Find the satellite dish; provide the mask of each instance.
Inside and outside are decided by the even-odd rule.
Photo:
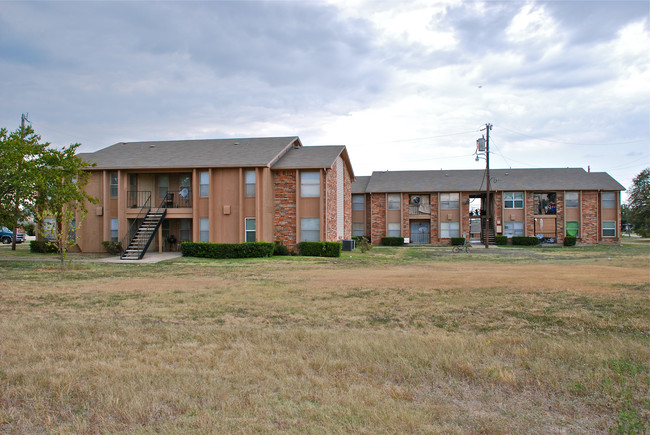
[[[183,198],[187,198],[189,193],[189,192],[188,188],[183,188],[180,192],[180,197]]]
[[[414,197],[412,200],[414,204],[419,204],[420,202],[420,197]]]

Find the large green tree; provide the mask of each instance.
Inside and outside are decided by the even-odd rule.
[[[636,232],[644,236],[650,236],[650,168],[646,168],[633,179],[633,184],[629,191],[629,197],[628,201],[629,209],[629,220],[632,224]]]
[[[75,154],[80,144],[76,143],[62,149],[49,149],[41,156],[42,168],[42,175],[39,179],[38,196],[34,212],[42,235],[55,244],[60,255],[61,265],[63,267],[69,248],[75,245],[79,237],[79,231],[87,213],[87,203],[97,203],[97,199],[91,196],[86,192],[85,188],[89,180],[89,173],[83,169],[91,166]]]
[[[0,166],[2,173],[0,180],[0,218],[10,226],[14,232],[12,247],[15,251],[15,235],[18,224],[33,207],[37,196],[37,187],[43,174],[41,170],[43,154],[47,152],[48,143],[42,144],[40,136],[35,133],[31,126],[21,125],[18,129],[10,133],[4,128],[0,129]]]

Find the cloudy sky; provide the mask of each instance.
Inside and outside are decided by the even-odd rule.
[[[486,123],[491,123],[491,167],[590,167],[592,171],[607,171],[627,188],[635,175],[650,164],[650,59],[649,2],[645,1],[440,1],[372,0],[89,2],[0,0],[0,126],[13,130],[19,125],[21,113],[28,113],[36,132],[56,146],[82,142],[81,151],[93,151],[120,141],[299,135],[304,145],[346,144],[356,175],[368,175],[374,170],[445,169],[481,169],[486,162],[474,160],[475,143]]]

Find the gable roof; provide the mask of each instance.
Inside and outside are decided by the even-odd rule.
[[[303,146],[297,136],[290,137],[250,138],[162,141],[157,141],[118,143],[92,153],[79,153],[80,157],[87,162],[97,164],[93,169],[139,169],[172,168],[225,167],[254,167],[265,166],[269,167],[279,160],[282,155],[293,146]]]
[[[606,173],[589,173],[580,168],[549,168],[545,169],[490,169],[491,190],[499,191],[568,190],[625,190],[623,186]],[[373,172],[365,190],[369,193],[390,192],[455,192],[480,191],[485,190],[485,170],[442,170],[438,171],[397,171]]]
[[[371,178],[371,176],[357,176],[351,187],[351,192],[352,194],[356,194],[365,193],[367,188],[367,186]]]
[[[332,168],[337,158],[341,156],[349,171],[351,178],[355,178],[347,152],[346,147],[342,145],[332,145],[330,146],[312,146],[294,147],[281,157],[272,167],[274,169],[296,169],[319,168]]]

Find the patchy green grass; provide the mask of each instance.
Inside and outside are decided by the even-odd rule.
[[[374,248],[365,255],[355,251],[334,259],[290,257],[236,260],[176,259],[156,264],[113,264],[92,262],[92,257],[77,253],[64,275],[47,257],[17,255],[0,251],[0,433],[133,432],[204,432],[551,433],[643,433],[650,430],[650,299],[649,252],[646,245],[626,245],[582,248],[499,248],[454,255],[449,247]]]

